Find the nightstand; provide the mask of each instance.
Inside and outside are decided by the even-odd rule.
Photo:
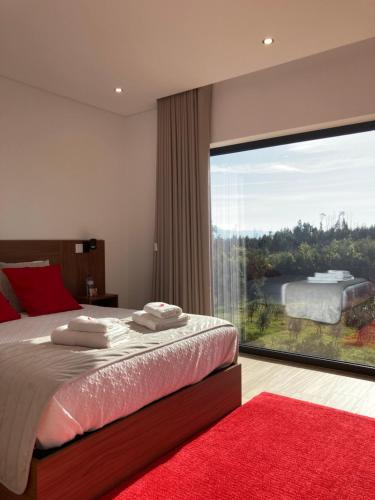
[[[118,306],[118,295],[116,294],[100,294],[102,295],[92,296],[94,297],[83,296],[77,297],[78,302],[82,304],[88,304],[106,307],[112,307],[117,308]]]

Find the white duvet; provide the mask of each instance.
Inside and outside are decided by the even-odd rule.
[[[352,307],[361,303],[367,300],[374,295],[375,292],[373,283],[369,281],[364,281],[364,282],[355,284],[351,286],[346,287],[342,292],[342,311],[345,311]],[[281,289],[282,305],[286,305],[286,290],[289,283],[284,283]]]
[[[37,446],[41,448],[50,448],[62,445],[79,434],[100,428],[106,424],[132,413],[152,402],[183,387],[200,381],[215,369],[232,363],[237,356],[238,344],[238,335],[235,328],[228,326],[222,326],[174,344],[160,348],[145,354],[113,364],[63,386],[58,390],[46,409],[40,423],[37,436]],[[0,324],[0,344],[41,337],[49,335],[54,328],[68,322],[72,318],[83,313],[81,310],[31,318],[26,316],[19,320]],[[86,314],[97,317],[105,317],[110,316],[122,318],[130,316],[133,311],[123,309],[105,308],[94,306],[84,306]]]

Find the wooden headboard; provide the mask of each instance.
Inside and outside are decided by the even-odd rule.
[[[61,264],[63,278],[66,288],[76,297],[86,295],[85,278],[89,274],[93,277],[99,294],[105,293],[105,249],[104,240],[97,240],[97,248],[86,253],[75,254],[75,245],[83,240],[0,240],[0,262],[24,262],[36,260],[44,260],[49,259],[50,264]]]

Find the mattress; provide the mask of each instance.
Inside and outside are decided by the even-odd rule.
[[[191,384],[198,382],[216,369],[229,365],[236,359],[238,348],[238,332],[233,326],[222,326],[215,329],[127,360],[112,364],[62,386],[55,394],[45,410],[39,425],[36,447],[44,449],[60,446],[85,432],[94,430],[138,410],[148,404]],[[11,343],[46,336],[56,327],[66,323],[72,318],[82,313],[81,310],[30,318],[24,315],[21,320],[0,324],[0,343]],[[131,310],[85,305],[83,313],[97,317],[109,316],[123,318],[130,316]]]

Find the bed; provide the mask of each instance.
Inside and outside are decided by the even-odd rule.
[[[306,319],[327,324],[336,324],[340,321],[342,313],[353,307],[362,303],[375,296],[375,288],[373,282],[360,278],[349,281],[344,281],[336,283],[311,283],[306,280],[303,280],[282,284],[282,303],[285,307],[286,314],[291,318]]]
[[[62,385],[48,403],[39,422],[27,486],[22,496],[0,485],[0,498],[50,499],[61,498],[78,499],[95,498],[208,425],[214,422],[241,404],[240,366],[236,364],[238,344],[238,333],[232,326],[222,324],[168,344],[158,346],[151,351],[113,363]],[[0,353],[14,344],[17,348],[23,343],[42,342],[55,326],[65,323],[81,310],[33,318],[23,315],[21,320],[0,324]],[[131,311],[122,309],[111,309],[85,305],[85,312],[93,316],[102,317],[110,315],[121,318],[129,318]],[[18,250],[19,262],[34,258],[36,254],[28,252],[24,242],[6,242],[7,253],[13,248]],[[50,250],[43,254],[42,248],[46,248],[45,242],[33,242],[39,249],[38,258],[51,257]],[[71,252],[76,242],[71,241],[57,246]],[[4,260],[4,247],[0,241],[0,261]],[[76,273],[69,268],[72,282]],[[21,257],[19,252],[21,245],[24,249]]]

